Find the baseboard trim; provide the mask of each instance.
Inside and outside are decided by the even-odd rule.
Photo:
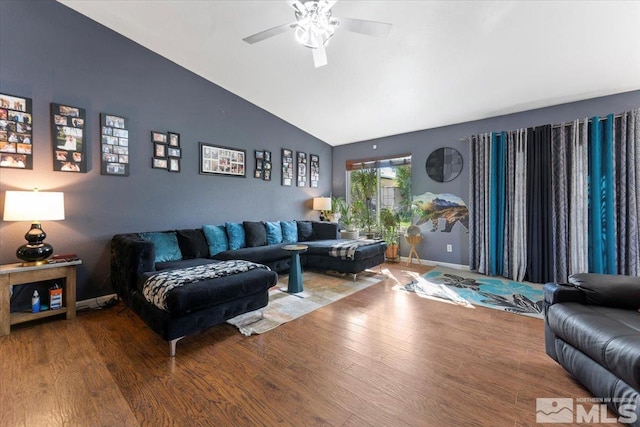
[[[93,309],[99,308],[104,306],[108,302],[118,296],[114,293],[110,294],[93,298],[82,300],[76,302],[76,310]]]
[[[422,260],[421,258],[420,263],[421,265],[430,266],[440,266],[467,271],[471,271],[469,265],[464,265],[442,262],[443,261]],[[408,262],[408,257],[400,256],[400,262]],[[412,260],[412,264],[416,261]]]

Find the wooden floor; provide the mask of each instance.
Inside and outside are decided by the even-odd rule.
[[[178,342],[177,358],[168,358],[168,345],[151,331],[130,311],[121,312],[123,306],[78,314],[77,320],[51,320],[14,327],[9,337],[0,337],[0,419],[3,426],[289,426],[319,425],[342,426],[536,426],[536,397],[582,398],[591,396],[544,353],[543,320],[478,307],[473,310],[423,298],[391,288],[428,269],[394,264],[384,264],[389,279],[260,336],[244,337],[229,325],[220,325]]]

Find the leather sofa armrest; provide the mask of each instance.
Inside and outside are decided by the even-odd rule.
[[[586,302],[585,297],[582,291],[573,286],[565,284],[548,283],[544,285],[543,291],[544,293],[544,298],[546,305],[552,305],[558,303],[573,302],[585,304]]]
[[[640,309],[640,277],[623,275],[598,274],[594,273],[581,273],[569,276],[569,284],[580,290],[585,296],[586,303],[589,304],[631,309]]]

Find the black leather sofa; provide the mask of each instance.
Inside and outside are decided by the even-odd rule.
[[[545,352],[564,367],[571,375],[620,416],[619,421],[636,426],[640,426],[640,341],[640,277],[583,273],[572,275],[568,284],[557,284],[549,283],[544,286],[545,310]]]
[[[111,282],[115,291],[132,310],[153,330],[170,343],[170,355],[174,356],[177,341],[185,336],[190,335],[243,313],[260,309],[268,305],[268,290],[277,283],[277,272],[288,272],[292,253],[282,248],[291,242],[267,244],[248,232],[252,229],[262,231],[266,224],[259,222],[245,223],[247,247],[222,250],[212,256],[203,229],[174,230],[151,233],[132,233],[115,235],[112,239],[111,250]],[[342,273],[354,274],[383,263],[386,246],[384,242],[358,247],[352,259],[330,256],[331,247],[338,242],[339,232],[337,224],[323,222],[297,221],[298,232],[294,240],[309,247],[308,252],[301,254],[301,263],[306,269],[333,270]],[[243,260],[265,265],[270,269],[255,269],[224,277],[206,280],[173,289],[167,296],[167,309],[162,309],[149,302],[143,294],[143,285],[148,278],[157,272],[175,270],[233,260]],[[159,260],[156,244],[147,238],[149,234],[174,236],[179,248],[177,255],[168,260]]]

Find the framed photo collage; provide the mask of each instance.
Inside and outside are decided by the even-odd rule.
[[[151,131],[151,140],[153,147],[152,168],[157,169],[162,169],[178,173],[181,171],[181,163],[182,153],[180,143],[180,134],[173,132],[162,133],[155,131]]]
[[[6,168],[33,169],[33,142],[32,101],[30,98],[21,97],[0,93],[0,167]]]

